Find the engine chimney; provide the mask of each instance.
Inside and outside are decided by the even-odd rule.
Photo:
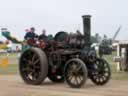
[[[84,15],[82,16],[83,20],[83,28],[85,39],[85,47],[90,47],[91,45],[91,15]]]

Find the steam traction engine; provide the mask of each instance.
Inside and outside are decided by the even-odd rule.
[[[111,73],[109,65],[106,60],[97,57],[95,49],[91,47],[90,34],[91,36],[90,30],[91,26],[90,21],[91,16],[89,15],[84,15],[83,18],[84,31],[84,35],[80,34],[70,35],[68,33],[64,32],[58,32],[53,39],[47,40],[45,42],[45,47],[43,46],[42,48],[41,43],[42,45],[41,41],[38,41],[38,46],[32,45],[34,46],[24,51],[21,56],[19,66],[20,74],[23,80],[28,84],[37,85],[42,83],[45,79],[47,76],[51,81],[56,82],[62,82],[66,81],[66,82],[69,86],[75,88],[81,88],[89,77],[96,85],[102,85],[106,84],[109,80],[111,76]]]

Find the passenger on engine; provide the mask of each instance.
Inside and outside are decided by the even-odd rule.
[[[35,28],[33,27],[31,28],[29,29],[31,30],[26,30],[27,33],[25,34],[24,38],[26,41],[28,45],[33,46],[35,44],[38,37],[38,36],[35,32]]]
[[[39,37],[39,40],[44,40],[46,42],[47,41],[46,30],[44,29],[43,28],[42,33]]]
[[[24,37],[25,40],[31,39],[34,40],[37,36],[35,32],[35,28],[33,26],[30,30],[28,29],[24,30],[26,31],[26,33]]]

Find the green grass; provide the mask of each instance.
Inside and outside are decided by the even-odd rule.
[[[109,62],[111,68],[112,74],[112,79],[117,80],[128,80],[128,72],[118,71],[117,72],[116,65],[118,65],[114,62],[112,61],[114,60],[112,60],[115,55],[116,57],[116,52],[115,52],[111,55],[107,55],[103,57]]]
[[[16,64],[10,64],[6,67],[0,67],[0,75],[8,75],[11,74],[9,75],[13,74],[17,74],[18,72],[18,65]]]
[[[128,80],[128,72],[116,72],[112,73],[112,79],[115,80]]]
[[[1,52],[0,57],[9,56],[7,57],[16,56],[19,54],[17,53],[2,53]]]
[[[18,70],[18,64],[8,64],[8,66],[6,67],[2,67],[0,66],[0,75],[3,74],[1,75],[10,74],[17,74]],[[1,58],[4,58],[8,56],[8,58],[15,57],[17,57],[18,54],[16,53],[7,53],[9,54],[6,53],[4,54],[0,54],[0,63],[1,65]]]

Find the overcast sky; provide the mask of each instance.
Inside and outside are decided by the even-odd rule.
[[[92,34],[98,33],[102,35],[106,33],[109,37],[113,37],[114,34],[120,25],[122,25],[122,28],[119,34],[116,39],[126,40],[128,36],[128,11],[127,13],[128,5],[128,0],[0,0],[0,13],[1,11],[0,18],[0,27],[6,27],[10,30],[12,35],[14,35],[20,39],[23,39],[24,34],[25,34],[24,30],[27,28],[32,27],[32,26],[36,28],[36,33],[40,34],[42,29],[44,28],[47,30],[47,34],[54,34],[59,31],[62,30],[69,32],[74,32],[78,29],[79,29],[83,32],[82,20],[81,16],[84,15],[88,14],[92,15],[92,30],[91,28]]]

